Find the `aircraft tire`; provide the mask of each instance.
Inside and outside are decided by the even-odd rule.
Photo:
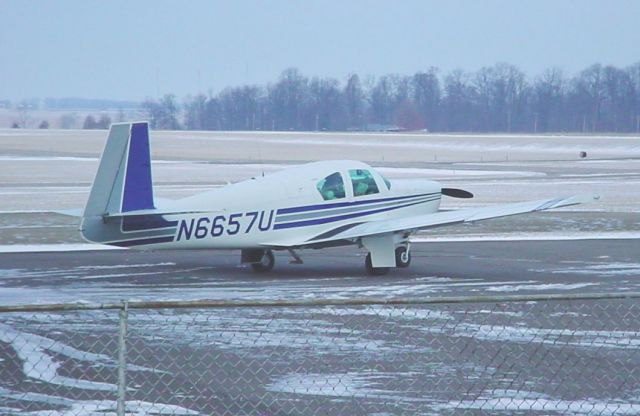
[[[266,273],[272,271],[274,267],[275,263],[275,258],[271,250],[265,250],[262,258],[260,262],[255,263],[251,263],[252,269],[257,272]]]
[[[368,274],[372,276],[381,276],[387,274],[389,271],[389,267],[373,267],[372,265],[371,256],[369,252],[366,257],[365,263],[365,267]]]
[[[396,248],[395,252],[396,262],[396,266],[400,268],[406,268],[410,266],[411,262],[411,253],[407,246],[401,246]]]

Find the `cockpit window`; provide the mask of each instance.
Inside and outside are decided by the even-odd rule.
[[[371,173],[368,170],[356,169],[354,170],[349,170],[349,174],[352,182],[354,196],[360,196],[374,194],[379,193],[377,185]]]
[[[388,190],[392,189],[391,188],[391,183],[384,175],[380,175],[382,178]]]
[[[321,180],[317,184],[317,188],[324,200],[330,200],[337,199],[345,197],[345,193],[344,182],[342,176],[338,171],[332,174]]]

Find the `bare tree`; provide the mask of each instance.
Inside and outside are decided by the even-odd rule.
[[[207,99],[204,95],[200,94],[192,98],[188,97],[185,101],[185,128],[189,130],[205,130],[206,104]]]
[[[418,110],[421,114],[425,124],[421,127],[425,127],[431,130],[435,130],[439,124],[438,120],[441,95],[440,83],[437,75],[438,71],[436,67],[431,67],[428,72],[419,72],[414,75],[411,81],[413,94],[413,101]]]
[[[344,130],[346,126],[346,107],[343,95],[341,91],[337,80],[330,78],[313,78],[309,84],[309,94],[308,106],[305,110],[304,118],[307,125],[311,124],[314,130]]]
[[[96,129],[97,127],[97,123],[95,119],[92,115],[87,115],[83,123],[83,129]]]
[[[562,129],[561,116],[563,109],[565,82],[562,71],[558,68],[549,68],[542,73],[533,83],[532,91],[533,129],[534,132],[560,131]]]
[[[364,120],[364,95],[360,81],[358,74],[351,74],[348,79],[344,92],[347,121],[346,120],[347,126],[351,128],[355,127],[362,128]]]
[[[178,130],[180,125],[177,119],[178,110],[178,106],[174,95],[170,94],[166,94],[159,102],[152,100],[146,100],[141,106],[144,112],[145,111],[151,127],[155,129],[168,130]]]
[[[441,75],[435,67],[411,76],[388,74],[376,78],[369,76],[361,78],[358,74],[349,74],[344,85],[332,78],[307,77],[295,68],[285,69],[275,83],[264,86],[248,85],[224,89],[219,93],[186,98],[184,102],[184,126],[189,129],[215,129],[336,130],[360,128],[369,124],[378,124],[380,128],[393,124],[410,129],[427,127],[430,131],[494,131],[498,132],[521,131],[545,132],[552,131],[640,131],[640,63],[624,69],[609,66],[593,65],[569,79],[557,68],[550,68],[530,81],[519,68],[504,62],[469,73],[457,70]],[[154,128],[167,129],[179,128],[177,104],[173,95],[166,95],[159,100],[146,100],[142,106]]]
[[[308,94],[308,82],[307,78],[303,76],[297,68],[289,68],[283,71],[278,82],[269,89],[268,100],[271,107],[271,115],[273,119],[273,128],[280,130],[290,130],[302,128],[301,109],[305,106]]]
[[[634,97],[632,107],[633,105],[633,111],[635,115],[635,132],[640,134],[640,62],[639,62],[627,68],[626,71],[628,73],[630,81],[630,86],[633,90],[633,95]]]
[[[477,92],[470,80],[470,75],[460,70],[454,70],[445,77],[444,82],[444,96],[442,102],[445,129],[451,131],[471,131],[475,129],[478,124],[476,106],[477,96]]]
[[[582,131],[598,131],[600,124],[602,103],[605,98],[605,86],[604,82],[603,69],[601,64],[595,64],[581,72],[578,76],[574,78],[573,87],[573,93],[574,101],[579,103],[578,107],[581,111],[583,116]]]
[[[77,119],[77,115],[73,113],[68,113],[62,115],[59,120],[60,128],[64,129],[68,129],[75,128],[76,126]]]

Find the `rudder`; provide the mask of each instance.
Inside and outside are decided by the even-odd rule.
[[[149,143],[148,122],[112,124],[109,133],[83,215],[84,218],[139,210],[154,209]]]

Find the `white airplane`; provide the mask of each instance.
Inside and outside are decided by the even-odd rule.
[[[161,201],[154,198],[151,170],[148,126],[146,122],[112,124],[81,221],[80,230],[83,238],[91,242],[140,249],[241,249],[241,262],[250,264],[255,271],[268,272],[274,268],[274,250],[288,250],[296,263],[303,263],[295,250],[355,245],[368,249],[365,264],[367,272],[373,275],[383,275],[392,267],[407,267],[411,264],[410,235],[422,229],[544,210],[588,202],[598,197],[578,196],[451,211],[439,211],[442,195],[469,199],[473,194],[463,190],[443,187],[438,182],[419,179],[390,181],[370,166],[359,161],[336,160],[311,163],[286,169],[270,175],[251,179],[178,200]]]

